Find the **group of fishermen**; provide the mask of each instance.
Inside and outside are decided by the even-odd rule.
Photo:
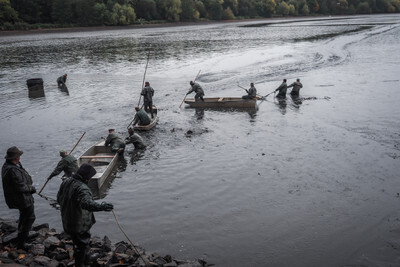
[[[283,79],[283,81],[278,88],[274,90],[275,94],[277,92],[279,93],[275,96],[279,99],[286,99],[287,89],[292,87],[290,94],[293,97],[299,97],[299,94],[300,90],[303,86],[299,78],[294,82],[288,86],[287,83],[287,79]],[[249,90],[245,89],[247,93],[247,95],[242,96],[242,99],[257,99],[257,96],[258,97],[256,88],[254,87],[254,83],[252,83],[251,82]]]
[[[99,203],[95,202],[93,198],[92,193],[88,186],[88,182],[96,173],[95,168],[87,163],[82,164],[79,168],[77,159],[66,151],[61,149],[60,153],[61,159],[55,168],[47,179],[47,181],[58,175],[64,170],[64,178],[57,194],[57,201],[60,206],[61,212],[61,217],[65,234],[69,234],[74,245],[74,250],[75,266],[79,267],[84,266],[89,264],[89,244],[91,236],[90,231],[95,221],[93,212],[102,211],[113,211],[113,204],[105,202]],[[5,158],[5,162],[2,168],[2,180],[4,195],[6,203],[10,209],[19,209],[19,214],[17,242],[13,245],[18,249],[22,249],[27,251],[33,246],[27,242],[29,239],[29,233],[35,220],[34,200],[33,196],[36,192],[31,176],[23,167],[20,160],[23,153],[18,147],[14,146],[8,149]],[[109,129],[109,133],[105,141],[105,146],[110,146],[113,151],[118,152],[124,149],[126,144],[133,144],[136,149],[142,149],[147,148],[142,137],[129,128],[128,131],[129,135],[124,141],[120,136],[115,133],[115,129]]]

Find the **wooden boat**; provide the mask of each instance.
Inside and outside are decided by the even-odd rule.
[[[196,102],[194,98],[189,98],[185,99],[185,103],[189,105],[189,107],[194,108],[252,108],[252,109],[256,108],[256,100],[247,99],[243,99],[240,97],[216,97],[212,98],[204,98],[204,102],[200,100],[201,101],[197,101]]]
[[[119,154],[111,151],[111,146],[105,147],[105,140],[102,140],[91,147],[82,154],[78,159],[78,164],[80,167],[83,163],[87,163],[93,166],[97,172],[89,181],[88,186],[93,188],[100,189],[110,175],[112,171],[116,165],[118,158]]]
[[[138,124],[133,127],[135,129],[133,130],[142,131],[147,131],[153,128],[156,124],[158,120],[157,108],[153,104],[153,114],[154,118],[151,120],[150,124],[146,125],[138,125]],[[150,112],[149,114],[148,112],[149,116],[151,116]]]

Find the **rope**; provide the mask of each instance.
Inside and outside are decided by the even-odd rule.
[[[116,216],[116,215],[112,209],[112,211],[113,215],[118,226],[121,231],[130,243],[134,249],[137,254],[138,254],[145,264],[146,266],[150,266],[150,264],[148,260],[142,257],[142,255],[141,255],[136,247],[124,231],[119,222]]]

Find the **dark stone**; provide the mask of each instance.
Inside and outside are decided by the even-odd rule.
[[[19,257],[19,253],[16,251],[11,251],[8,253],[8,257],[13,260],[18,258]]]
[[[8,233],[17,231],[18,224],[14,221],[2,221],[0,224],[0,229],[4,232]]]
[[[111,247],[111,242],[107,236],[104,236],[103,241],[103,247],[104,251],[109,252],[110,252],[112,248]]]
[[[126,243],[124,242],[120,242],[116,244],[115,253],[126,253],[126,251],[128,247]]]
[[[30,252],[34,255],[43,255],[45,252],[45,246],[42,244],[34,244],[33,247],[32,247]]]
[[[0,262],[6,264],[10,264],[15,262],[13,260],[8,258],[0,257]]]
[[[152,261],[158,265],[164,266],[164,265],[168,263],[165,259],[160,256],[156,256],[158,257],[154,257],[154,259]]]
[[[175,267],[179,265],[174,261],[171,261],[171,262],[164,264],[163,267]]]
[[[172,257],[170,255],[166,255],[165,257],[164,255],[164,259],[168,262],[166,263],[170,263],[172,261]]]
[[[11,242],[15,242],[17,240],[17,236],[18,234],[16,231],[8,235],[3,237],[2,240],[3,244],[7,244]]]
[[[49,225],[48,223],[44,223],[44,224],[37,225],[32,227],[32,230],[37,231],[42,230],[40,229],[45,229],[49,230]]]
[[[53,236],[52,236],[48,237],[48,238],[43,241],[45,242],[43,242],[46,249],[47,250],[52,250],[59,246],[60,241],[57,237]]]
[[[69,252],[64,249],[59,247],[58,247],[49,253],[48,254],[49,257],[58,261],[60,261],[65,260],[70,258]]]

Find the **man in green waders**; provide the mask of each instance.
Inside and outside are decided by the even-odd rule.
[[[49,181],[52,177],[59,175],[63,170],[64,172],[64,176],[69,177],[71,177],[78,169],[78,165],[77,160],[74,156],[70,155],[68,155],[67,151],[61,149],[60,154],[62,158],[59,162],[56,167],[53,171],[48,178]]]

